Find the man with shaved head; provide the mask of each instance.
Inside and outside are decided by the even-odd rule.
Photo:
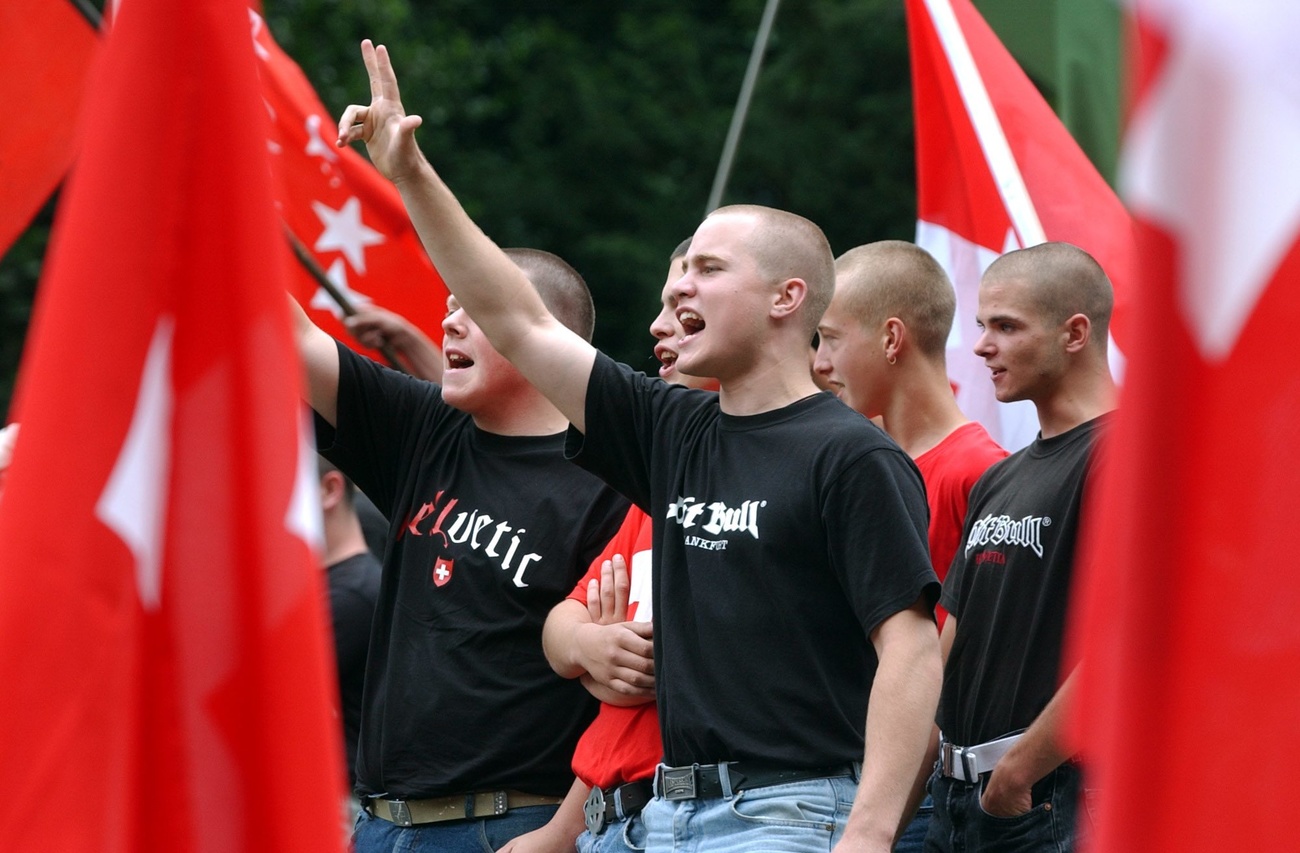
[[[941,667],[932,613],[936,579],[927,559],[925,494],[914,465],[882,431],[815,387],[809,369],[809,342],[834,288],[833,258],[821,229],[794,213],[748,205],[722,208],[708,216],[693,235],[682,276],[666,288],[665,303],[681,326],[676,370],[719,379],[718,394],[665,384],[612,361],[558,323],[496,245],[476,227],[414,143],[419,117],[405,115],[386,50],[362,43],[373,100],[347,109],[339,125],[339,144],[365,140],[372,162],[398,186],[417,231],[448,286],[498,349],[567,416],[571,424],[569,451],[652,517],[655,682],[665,756],[655,775],[655,796],[642,812],[648,850],[889,850],[928,740]]]
[[[1116,397],[1107,361],[1108,327],[1113,299],[1110,282],[1101,267],[1083,250],[1065,243],[1049,243],[1006,254],[989,266],[980,283],[977,319],[982,331],[974,350],[988,365],[998,401],[1031,400],[1042,428],[1034,443],[991,467],[972,490],[961,544],[946,581],[941,602],[950,614],[941,637],[948,654],[938,719],[943,741],[931,788],[935,809],[925,847],[928,851],[1027,850],[1064,851],[1073,850],[1077,831],[1087,828],[1087,813],[1078,809],[1082,778],[1060,729],[1073,695],[1074,672],[1062,670],[1061,651],[1081,512],[1086,500],[1094,449]]]
[[[819,326],[820,343],[815,368],[842,400],[866,417],[880,417],[882,426],[916,462],[925,484],[930,514],[928,533],[932,565],[942,582],[958,548],[971,488],[989,466],[1007,455],[978,423],[968,421],[958,407],[946,371],[945,348],[955,314],[955,292],[945,271],[927,251],[912,243],[888,239],[853,248],[836,260],[836,293]],[[933,806],[926,800],[895,846],[896,853],[921,851]],[[919,775],[916,796],[920,795],[928,770]],[[939,611],[940,627],[945,614]]]

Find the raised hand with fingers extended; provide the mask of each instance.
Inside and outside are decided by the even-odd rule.
[[[343,147],[357,141],[364,142],[371,161],[382,174],[396,184],[415,175],[425,160],[414,139],[414,131],[423,123],[419,115],[407,115],[401,102],[397,81],[386,47],[382,45],[376,46],[367,38],[361,42],[361,52],[368,74],[372,99],[369,105],[348,105],[339,121],[337,147]]]

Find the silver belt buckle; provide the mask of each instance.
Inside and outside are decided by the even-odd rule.
[[[404,800],[389,800],[387,804],[390,814],[391,822],[397,825],[405,827],[409,827],[413,826],[411,816],[407,804]]]
[[[670,801],[693,799],[697,796],[696,789],[696,766],[675,768],[663,768],[661,772],[661,788],[663,799]]]
[[[603,829],[605,825],[606,805],[602,789],[597,786],[593,786],[589,795],[585,802],[583,809],[586,829],[594,836],[599,834]]]
[[[953,778],[953,760],[956,749],[951,742],[945,741],[941,743],[941,774],[946,777]]]

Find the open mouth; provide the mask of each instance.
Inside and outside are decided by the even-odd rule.
[[[654,348],[654,355],[662,363],[659,372],[660,376],[664,377],[671,373],[678,358],[678,353],[675,351],[666,347],[661,344]]]
[[[705,323],[702,317],[693,311],[687,309],[683,309],[678,312],[676,316],[685,333],[684,339],[692,336],[702,331],[705,327]]]
[[[452,351],[446,351],[447,368],[451,370],[467,368],[473,366],[474,361],[461,353]]]

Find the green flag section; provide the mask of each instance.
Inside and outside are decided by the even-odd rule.
[[[1122,11],[1116,0],[1038,0],[1029,4],[1023,0],[975,0],[976,7],[1038,88],[1103,177],[1114,186],[1119,145],[1121,108],[1121,55]]]

